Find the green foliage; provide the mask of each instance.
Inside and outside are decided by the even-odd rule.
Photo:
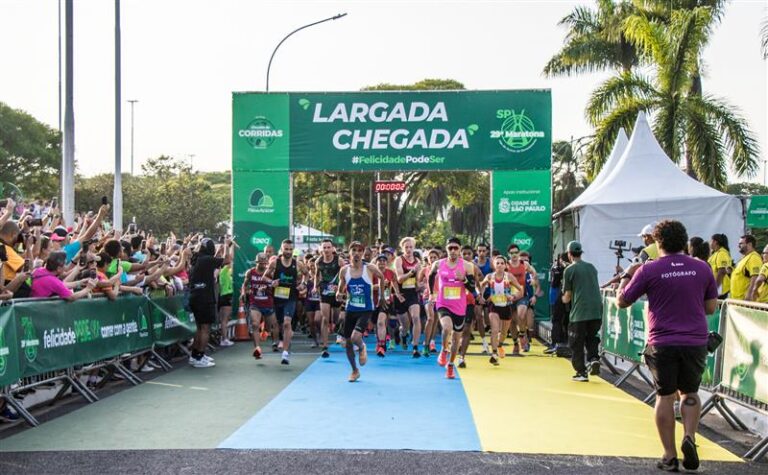
[[[207,178],[209,174],[193,173],[189,165],[167,156],[161,156],[150,160],[142,166],[143,174],[136,176],[124,174],[122,178],[123,194],[123,215],[124,225],[134,217],[142,228],[150,229],[159,234],[165,235],[172,231],[178,235],[191,232],[202,232],[213,235],[224,233],[230,214],[230,195],[229,186],[223,183],[213,186]],[[105,195],[111,198],[114,184],[114,175],[104,174],[89,178],[78,178],[76,185],[76,209],[80,211],[95,210],[100,202],[100,197]]]
[[[768,195],[768,186],[757,183],[747,182],[740,182],[738,183],[733,183],[728,185],[725,190],[726,193],[738,196],[743,195],[747,196],[756,195]]]
[[[558,212],[564,208],[580,195],[587,188],[587,182],[583,170],[583,157],[580,146],[575,147],[571,142],[565,141],[557,141],[552,144],[553,205],[552,210],[553,214]]]
[[[387,83],[383,83],[373,86],[367,86],[361,89],[364,91],[411,91],[434,90],[464,90],[465,86],[460,82],[449,79],[445,80],[441,79],[425,79],[410,85],[396,85]]]
[[[27,199],[41,198],[48,199],[58,195],[61,160],[61,133],[40,122],[26,112],[12,108],[0,101],[0,182],[8,182],[17,185]]]

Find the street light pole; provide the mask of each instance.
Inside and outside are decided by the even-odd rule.
[[[298,28],[294,30],[284,37],[277,45],[273,51],[269,61],[266,76],[266,92],[269,92],[269,81],[271,66],[275,54],[281,45],[291,36],[297,32],[315,25],[329,21],[339,19],[347,15],[347,12],[342,14],[338,14],[328,18],[305,25]]]
[[[130,100],[126,101],[131,104],[131,160],[130,171],[132,177],[134,174],[134,107],[135,103],[140,102],[137,100]]]
[[[115,0],[114,4],[115,12],[115,40],[114,44],[115,50],[115,164],[113,198],[113,227],[118,230],[123,230],[123,206],[122,183],[121,140],[121,108],[122,104],[121,97],[121,40],[120,17],[121,9],[120,0]]]

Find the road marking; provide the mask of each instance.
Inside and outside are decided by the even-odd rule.
[[[208,389],[209,388],[200,387],[190,386],[190,389],[196,390],[207,391]]]
[[[181,385],[165,383],[151,381],[147,381],[146,384],[151,384],[164,386],[180,388],[183,388],[183,386]]]

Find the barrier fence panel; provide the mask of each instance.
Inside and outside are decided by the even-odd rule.
[[[16,382],[21,377],[19,371],[19,348],[18,348],[14,321],[13,320],[13,307],[9,305],[4,306],[0,306],[0,387]]]
[[[177,295],[172,297],[162,297],[149,300],[151,321],[152,321],[152,335],[155,345],[160,346],[168,346],[193,337],[196,330],[196,326],[194,320],[193,315],[184,309],[184,300],[182,296]]]
[[[745,307],[730,303],[727,307],[727,314],[725,332],[726,337],[723,344],[722,378],[721,385],[738,393],[768,405],[768,314],[763,310]]]
[[[97,299],[80,300],[68,304],[59,300],[43,301],[25,301],[13,305],[13,314],[18,332],[19,356],[19,371],[22,377],[68,368],[151,347],[152,341],[147,314],[147,299],[143,297],[125,297],[117,300]]]

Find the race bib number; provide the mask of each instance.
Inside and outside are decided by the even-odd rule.
[[[274,296],[277,298],[284,299],[289,299],[290,295],[290,288],[288,287],[283,287],[279,286],[275,288]]]
[[[385,288],[384,291],[384,297],[385,301],[389,301],[391,296],[391,291],[389,288]]]
[[[447,300],[457,300],[461,299],[461,288],[457,287],[443,287],[443,298]]]
[[[333,296],[336,294],[337,286],[335,285],[329,284],[324,287],[322,291],[322,295],[327,296]]]
[[[410,277],[403,282],[403,288],[415,288],[416,286],[416,278],[414,277]]]
[[[363,295],[351,295],[348,302],[348,306],[352,307],[363,308],[366,306],[365,303],[365,299]]]
[[[506,295],[502,295],[496,294],[491,297],[491,300],[494,305],[498,307],[507,305],[507,299]]]

